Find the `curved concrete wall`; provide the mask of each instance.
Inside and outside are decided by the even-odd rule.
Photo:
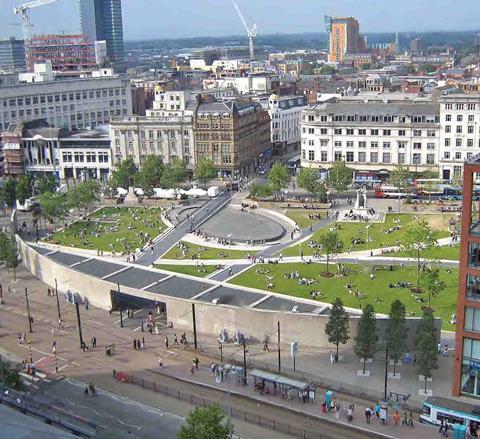
[[[121,286],[121,292],[156,301],[166,303],[168,320],[179,330],[192,330],[192,319],[191,304],[196,303],[196,320],[198,333],[217,336],[223,328],[227,328],[230,335],[240,329],[246,336],[262,340],[265,335],[275,333],[278,320],[281,324],[282,342],[288,345],[295,339],[302,345],[317,348],[331,348],[324,331],[329,315],[319,315],[263,310],[245,307],[236,307],[225,305],[214,305],[210,303],[179,298]],[[47,284],[53,287],[57,278],[59,292],[63,293],[69,289],[78,292],[89,300],[92,305],[108,310],[111,306],[110,290],[117,290],[117,284],[82,273],[58,263],[39,253],[18,238],[18,246],[23,263],[32,274]],[[409,330],[409,346],[413,349],[418,318],[407,319]],[[377,318],[377,324],[379,339],[379,347],[383,345],[383,341],[388,318]],[[352,347],[353,339],[357,332],[358,316],[351,316],[350,321],[350,340],[346,347]],[[437,319],[437,328],[441,327],[441,320]]]

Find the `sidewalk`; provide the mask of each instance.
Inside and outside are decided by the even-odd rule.
[[[408,439],[414,437],[420,437],[424,439],[436,438],[438,434],[436,428],[418,423],[418,417],[414,417],[416,428],[395,426],[390,411],[386,426],[374,419],[370,424],[366,423],[364,415],[365,406],[356,405],[354,419],[350,423],[346,418],[346,409],[349,403],[336,399],[341,407],[338,418],[335,413],[321,413],[321,405],[325,396],[318,392],[313,403],[302,403],[300,399],[286,400],[279,395],[267,394],[262,395],[253,389],[253,377],[248,376],[248,385],[246,386],[225,381],[217,383],[207,366],[201,367],[192,374],[188,365],[172,367],[168,365],[157,372],[183,381],[237,395],[254,399],[261,403],[287,408],[293,411],[352,428],[357,429],[359,433],[371,432],[382,436],[403,439]]]

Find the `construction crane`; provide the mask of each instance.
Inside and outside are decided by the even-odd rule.
[[[254,47],[254,39],[258,36],[257,31],[257,26],[255,22],[250,29],[249,27],[236,1],[237,0],[231,0],[239,17],[247,33],[248,38],[249,42],[249,52],[250,60],[255,60]]]
[[[30,13],[30,9],[42,6],[55,2],[57,0],[34,0],[29,2],[25,3],[14,8],[13,12],[17,15],[21,15],[25,44],[25,48],[31,41],[31,34]]]

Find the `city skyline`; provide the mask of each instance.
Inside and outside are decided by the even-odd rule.
[[[354,16],[360,21],[360,32],[413,32],[473,30],[478,29],[477,18],[480,14],[480,3],[469,0],[462,0],[462,8],[451,9],[448,0],[428,0],[420,5],[413,0],[404,0],[401,11],[393,8],[381,0],[369,0],[369,8],[365,11],[365,1],[343,0],[333,7],[326,1],[303,0],[301,5],[290,5],[285,1],[265,0],[258,2],[251,0],[242,0],[238,3],[248,21],[252,20],[257,23],[260,35],[282,33],[325,32],[323,14],[335,16]],[[201,6],[198,1],[186,0],[175,4],[174,8],[169,7],[169,2],[165,0],[157,0],[154,5],[150,0],[122,0],[124,22],[125,40],[134,40],[164,38],[178,38],[235,35],[243,35],[244,31],[230,0],[208,0],[209,7]],[[60,0],[57,2],[31,11],[34,34],[49,33],[74,33],[80,30],[77,0]],[[10,36],[22,37],[19,18],[8,12],[21,2],[17,0],[4,0],[3,14],[0,15],[0,26],[3,37]],[[52,14],[62,17],[61,23],[52,19]],[[279,3],[288,6],[279,8]],[[382,22],[378,23],[378,17],[382,17]]]

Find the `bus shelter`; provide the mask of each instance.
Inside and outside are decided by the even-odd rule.
[[[313,401],[315,397],[315,386],[309,383],[289,378],[261,370],[255,369],[248,374],[254,378],[254,387],[256,391],[262,394],[271,394],[275,395],[280,394],[282,398],[290,400],[299,398],[304,402],[309,401]]]

